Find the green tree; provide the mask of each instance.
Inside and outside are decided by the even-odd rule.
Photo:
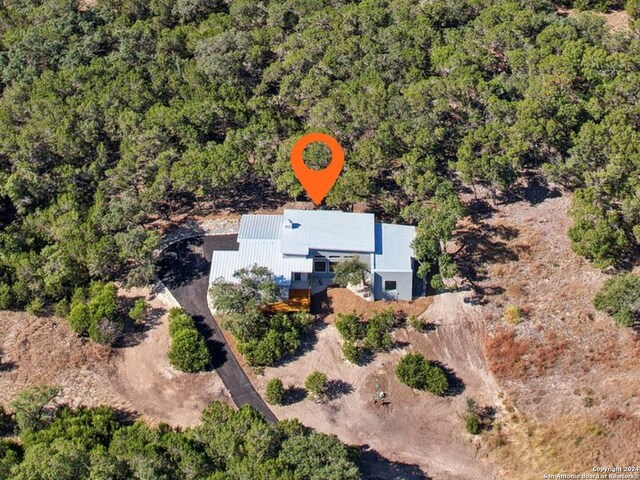
[[[429,362],[422,354],[416,353],[411,353],[404,356],[400,361],[396,368],[396,374],[400,381],[413,388],[427,391],[436,395],[441,396],[446,392],[449,387],[447,378],[442,368]]]
[[[171,338],[171,345],[168,353],[168,357],[172,365],[181,371],[194,373],[205,370],[210,361],[210,355],[203,336],[195,328],[184,328],[177,331]]]
[[[368,266],[357,258],[350,258],[336,264],[334,271],[334,281],[340,286],[344,288],[350,285],[366,284],[369,271],[370,271]]]
[[[47,426],[53,418],[54,411],[51,407],[51,402],[59,394],[59,389],[55,387],[40,385],[24,391],[20,392],[15,399],[10,403],[15,413],[16,423],[21,434],[39,430]]]

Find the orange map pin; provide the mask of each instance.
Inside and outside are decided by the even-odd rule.
[[[321,133],[314,133],[303,136],[293,147],[291,153],[291,165],[296,176],[307,193],[316,205],[319,205],[329,192],[337,180],[342,170],[344,163],[344,152],[341,146],[332,136]],[[325,169],[321,170],[315,170],[308,167],[304,162],[303,153],[306,146],[314,142],[321,142],[328,146],[331,151],[332,157],[331,161]]]

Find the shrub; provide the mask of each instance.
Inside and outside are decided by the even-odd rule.
[[[273,378],[267,383],[266,388],[266,399],[269,404],[277,405],[281,405],[284,399],[285,391],[282,381],[278,378]]]
[[[408,323],[409,327],[418,332],[422,332],[425,330],[426,326],[426,320],[423,319],[415,315],[411,315],[408,319]]]
[[[426,391],[440,396],[444,394],[449,387],[447,378],[442,368],[429,362],[422,354],[416,353],[410,353],[401,359],[396,369],[396,374],[400,381],[413,388]]]
[[[11,288],[8,284],[0,283],[0,310],[6,310],[10,309],[13,305],[13,293]]]
[[[336,327],[345,341],[350,342],[355,342],[364,336],[365,326],[360,320],[359,316],[354,312],[346,314],[339,314],[336,323]]]
[[[479,434],[482,428],[482,424],[480,420],[480,416],[478,411],[478,407],[476,401],[469,397],[466,401],[466,409],[464,417],[466,431],[467,430],[469,434],[475,435]]]
[[[343,353],[346,359],[352,363],[356,364],[360,364],[360,358],[361,352],[359,348],[352,343],[347,341],[344,344],[342,348]]]
[[[206,368],[210,360],[210,355],[203,336],[194,328],[183,328],[175,332],[171,337],[171,345],[168,354],[171,364],[179,370],[191,373],[202,371]]]
[[[39,297],[35,297],[27,304],[26,311],[32,315],[39,316],[43,313],[44,309],[44,301]]]
[[[106,318],[102,318],[94,321],[92,320],[88,330],[89,337],[94,341],[103,345],[112,346],[121,334],[121,326],[116,322]]]
[[[394,342],[391,336],[391,331],[395,323],[395,317],[393,311],[388,310],[386,311],[377,313],[370,319],[367,325],[365,341],[365,346],[370,349],[376,351],[381,351],[388,350]]]
[[[640,276],[633,274],[621,274],[608,279],[605,282],[594,298],[593,303],[596,309],[610,314],[618,325],[623,326],[632,326],[634,322],[640,318]]]
[[[61,300],[57,303],[56,304],[54,308],[54,315],[61,318],[67,318],[70,312],[70,306],[69,302],[66,298]]]
[[[472,434],[473,435],[477,435],[480,433],[481,425],[479,420],[477,416],[467,416],[465,420],[465,427],[468,433]]]
[[[503,317],[504,321],[512,325],[516,325],[520,323],[522,319],[523,313],[520,307],[511,305],[507,307],[503,313]]]
[[[71,328],[76,334],[81,335],[88,333],[91,323],[89,307],[83,303],[77,303],[72,306],[69,314],[67,320]]]
[[[322,400],[326,394],[328,384],[328,380],[327,375],[323,373],[318,371],[314,371],[309,375],[305,381],[305,387],[313,399]]]
[[[194,321],[191,316],[190,316],[180,308],[172,308],[169,313],[169,333],[171,337],[177,332],[185,328],[194,329],[196,328]]]
[[[634,19],[636,19],[640,17],[640,0],[627,0],[625,7],[626,12]]]
[[[136,299],[133,306],[129,311],[129,316],[137,325],[143,322],[146,316],[147,312],[147,305],[144,299]]]

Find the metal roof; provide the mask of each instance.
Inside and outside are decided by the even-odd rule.
[[[307,255],[310,249],[334,251],[355,252],[374,252],[375,247],[374,230],[374,214],[315,210],[294,210],[284,209],[281,237],[281,243],[282,253],[286,255]]]
[[[256,265],[267,267],[273,274],[276,281],[279,285],[289,285],[291,280],[291,272],[311,273],[312,269],[312,258],[298,257],[284,257],[280,252],[280,240],[248,240],[241,243],[238,251],[213,251],[212,264],[210,276],[210,283],[221,277],[228,282],[236,282],[232,274],[242,268],[249,268]]]
[[[415,227],[403,225],[375,223],[375,235],[376,241],[373,271],[408,272],[412,270],[411,258],[415,256],[411,244],[415,236]]]
[[[243,215],[241,218],[238,236],[238,240],[253,239],[280,239],[283,223],[283,219],[282,215],[258,215],[252,214],[250,215]]]

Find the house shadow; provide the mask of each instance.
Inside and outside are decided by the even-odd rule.
[[[363,445],[359,447],[360,457],[359,464],[363,480],[430,480],[431,477],[427,476],[418,465],[392,461],[384,457],[377,451],[369,447],[369,445]]]
[[[204,239],[201,237],[186,238],[170,245],[161,253],[157,262],[157,274],[159,279],[170,289],[175,289],[187,285],[209,273],[210,264],[206,259],[203,251]]]
[[[332,301],[328,295],[327,288],[311,296],[310,313],[316,315],[326,316],[333,313]]]

